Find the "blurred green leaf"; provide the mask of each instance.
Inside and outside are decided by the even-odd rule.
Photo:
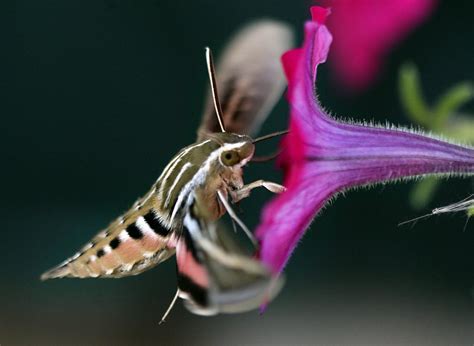
[[[401,98],[401,102],[407,113],[412,119],[415,122],[425,126],[429,126],[431,112],[423,97],[418,71],[415,65],[410,63],[411,64],[406,64],[401,67],[399,77],[399,93]]]
[[[413,188],[410,194],[410,203],[413,209],[418,210],[423,209],[429,202],[433,197],[436,191],[436,189],[439,183],[439,179],[435,177],[428,177],[418,182]]]
[[[473,98],[474,94],[474,90],[472,84],[467,82],[463,82],[453,87],[444,94],[438,101],[434,109],[434,117],[432,125],[432,130],[442,130],[442,128],[445,124],[447,120],[451,116],[462,106]]]
[[[466,213],[468,217],[470,217],[474,216],[474,206],[472,207],[468,209],[467,209]]]
[[[447,123],[445,130],[443,130],[443,134],[447,136],[448,138],[452,138],[466,143],[474,143],[474,123],[473,119],[465,116],[457,116]]]

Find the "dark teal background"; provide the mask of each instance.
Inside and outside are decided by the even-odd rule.
[[[262,317],[257,312],[207,318],[190,315],[179,301],[165,325],[157,326],[176,289],[174,259],[140,276],[119,280],[62,280],[39,282],[41,272],[65,259],[147,190],[176,151],[194,140],[207,84],[203,46],[210,45],[217,55],[226,40],[242,23],[265,16],[287,21],[295,28],[300,42],[309,1],[156,1],[85,0],[57,1],[17,0],[4,14],[14,19],[1,50],[5,61],[2,82],[1,138],[2,170],[1,227],[0,345],[44,344],[128,344],[272,345],[309,344],[472,344],[474,320],[473,303],[474,285],[473,222],[463,231],[466,220],[463,214],[434,217],[409,227],[396,227],[399,222],[420,215],[408,207],[409,183],[352,191],[329,205],[314,222],[286,268],[287,283],[283,291]],[[392,53],[380,81],[365,93],[354,98],[340,93],[327,67],[322,65],[318,88],[323,105],[339,116],[409,125],[397,99],[397,70],[404,61],[412,61],[419,66],[428,98],[433,101],[446,88],[459,81],[473,79],[474,50],[473,45],[472,2],[442,2],[433,16]],[[473,191],[472,182],[464,178],[445,181],[430,208],[461,200]],[[258,210],[271,194],[260,190],[242,205],[244,219],[253,227],[258,221]],[[263,133],[286,128],[287,106],[282,100],[263,127]],[[280,179],[271,163],[248,167],[246,181],[257,178]],[[273,151],[277,142],[262,146],[261,154]],[[464,111],[474,113],[472,102]]]

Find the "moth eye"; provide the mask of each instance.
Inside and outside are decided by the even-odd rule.
[[[227,166],[231,166],[237,164],[240,160],[240,158],[237,152],[235,151],[226,151],[221,154],[221,160],[223,164]]]

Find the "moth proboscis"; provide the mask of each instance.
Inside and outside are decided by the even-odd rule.
[[[283,191],[283,187],[275,183],[261,180],[245,185],[242,176],[242,169],[253,157],[256,143],[284,132],[253,139],[249,136],[256,132],[281,94],[285,84],[279,61],[280,54],[292,47],[293,36],[291,30],[283,23],[266,20],[250,24],[237,34],[225,50],[215,75],[211,51],[206,48],[206,58],[211,88],[196,142],[180,151],[172,158],[148,193],[134,204],[131,209],[115,220],[104,230],[99,233],[76,254],[41,276],[42,280],[67,277],[88,278],[119,278],[138,274],[155,266],[176,253],[178,288],[172,303],[163,317],[162,322],[178,297],[184,299],[186,307],[194,313],[204,315],[239,312],[253,309],[273,298],[282,286],[282,279],[274,279],[269,271],[258,261],[241,250],[238,245],[217,222],[226,212],[252,238],[251,234],[233,210],[231,204],[247,197],[252,189],[262,187],[277,193]]]

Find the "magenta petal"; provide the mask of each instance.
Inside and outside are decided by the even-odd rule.
[[[303,48],[293,50],[286,53],[282,58],[284,69],[288,79],[288,98],[291,108],[290,132],[283,142],[284,149],[280,162],[285,171],[285,185],[288,190],[277,198],[264,209],[263,220],[256,233],[261,242],[260,258],[273,270],[278,273],[282,269],[293,249],[317,211],[322,205],[328,196],[322,191],[317,191],[321,185],[311,184],[318,189],[308,188],[308,181],[301,178],[311,174],[306,165],[306,159],[308,148],[305,142],[310,141],[314,135],[315,117],[326,117],[315,100],[314,85],[318,64],[325,62],[332,39],[331,35],[323,23],[330,11],[315,6],[311,10],[314,21],[305,23],[305,39]]]
[[[353,91],[366,88],[376,77],[386,57],[393,48],[430,15],[436,4],[436,0],[326,0],[321,2],[332,7],[332,14],[328,26],[334,35],[335,41],[331,57],[331,66],[340,83]]]
[[[305,26],[305,39],[303,48],[291,51],[283,56],[284,68],[288,77],[288,98],[290,105],[290,132],[282,143],[284,149],[280,161],[285,173],[285,184],[287,191],[270,202],[264,209],[261,222],[257,229],[256,233],[261,245],[259,257],[275,274],[281,272],[298,242],[315,216],[327,200],[339,192],[352,187],[425,174],[445,173],[456,174],[474,174],[474,149],[448,143],[420,134],[398,129],[393,129],[346,123],[333,119],[326,114],[317,101],[314,87],[317,65],[325,61],[331,41],[331,36],[322,20],[321,11],[315,9],[317,22],[308,22]]]
[[[324,24],[331,11],[329,8],[327,8],[316,6],[314,6],[310,8],[311,18],[312,16],[312,21],[316,22],[320,24]]]

